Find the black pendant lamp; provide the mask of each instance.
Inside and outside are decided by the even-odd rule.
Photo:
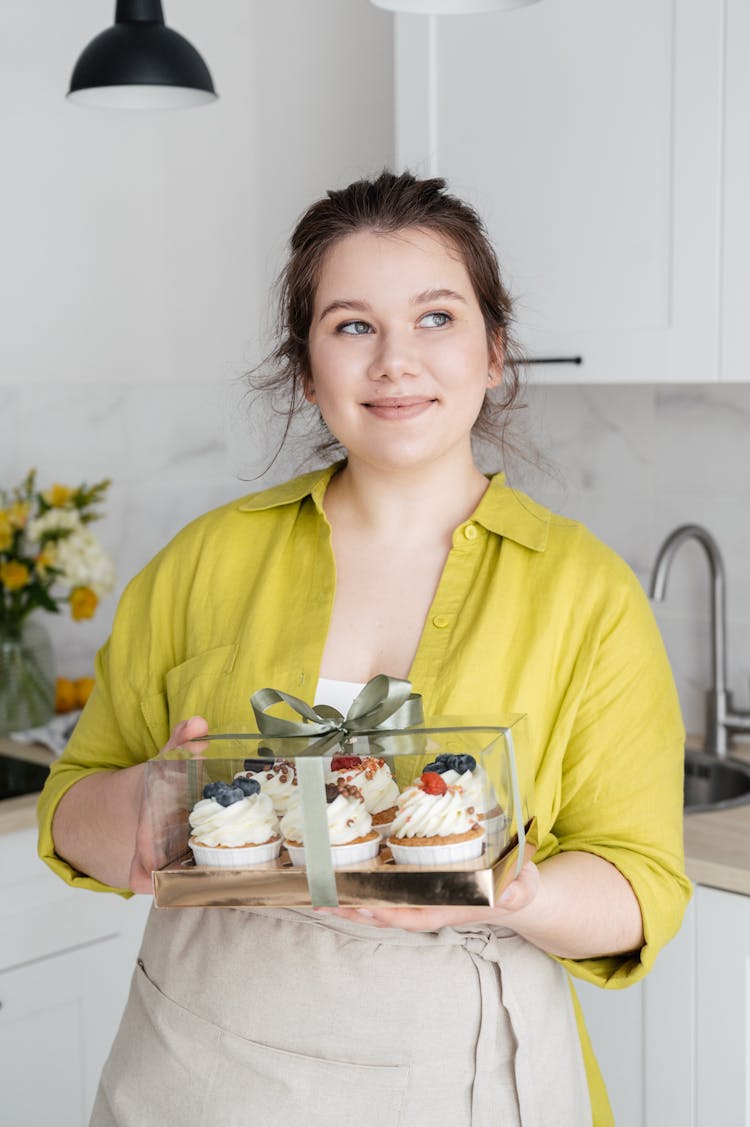
[[[161,0],[117,0],[114,25],[96,36],[84,49],[74,67],[68,94],[70,100],[83,105],[111,108],[142,109],[162,109],[186,107],[208,103],[217,97],[209,70],[199,53],[184,37],[165,25]]]

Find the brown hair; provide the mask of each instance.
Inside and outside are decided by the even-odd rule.
[[[388,234],[415,227],[442,236],[457,250],[467,270],[484,319],[490,353],[497,355],[499,346],[503,361],[503,379],[495,394],[487,394],[472,432],[479,441],[503,444],[509,411],[518,405],[521,383],[511,335],[512,303],[500,277],[497,259],[479,214],[469,205],[447,191],[443,178],[418,179],[407,171],[399,175],[384,170],[377,178],[357,180],[341,190],[329,190],[325,197],[312,204],[298,221],[290,239],[290,257],[279,278],[279,308],[276,334],[278,343],[264,366],[268,374],[253,379],[255,388],[285,393],[287,415],[282,445],[296,414],[305,405],[304,392],[309,369],[308,339],[317,285],[326,256],[337,241],[360,231]],[[327,438],[317,446],[318,452],[327,451],[339,444],[326,432]]]

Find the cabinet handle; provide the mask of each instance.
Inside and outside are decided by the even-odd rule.
[[[568,357],[524,357],[519,360],[519,364],[524,365],[573,364],[578,365],[583,364],[583,356],[570,356]]]

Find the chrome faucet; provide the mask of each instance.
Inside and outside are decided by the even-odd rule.
[[[721,758],[727,755],[729,734],[736,732],[750,732],[750,713],[733,708],[732,695],[726,687],[726,639],[725,570],[721,552],[713,536],[701,525],[687,524],[678,527],[667,537],[658,551],[651,576],[650,597],[656,601],[663,601],[666,591],[667,576],[677,549],[688,540],[696,540],[705,551],[709,564],[711,583],[711,650],[712,684],[706,695],[706,717],[705,750]]]

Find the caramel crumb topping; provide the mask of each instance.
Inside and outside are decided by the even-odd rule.
[[[336,785],[340,794],[345,797],[364,802],[364,797],[361,790],[354,785],[347,782],[345,778],[339,778]]]

